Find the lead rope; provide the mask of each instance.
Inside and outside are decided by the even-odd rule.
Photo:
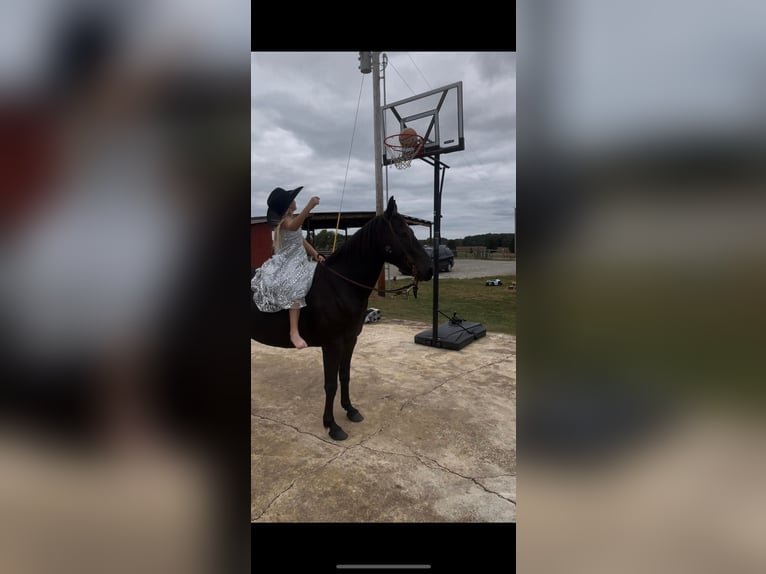
[[[385,293],[393,293],[402,292],[412,287],[414,298],[417,298],[418,288],[418,282],[416,266],[403,248],[402,250],[408,262],[410,263],[412,275],[414,281],[408,285],[398,288],[381,290]],[[367,286],[349,278],[329,267],[325,265],[324,268],[330,271],[350,283],[371,291],[376,290],[375,287]],[[400,248],[402,247],[401,242],[394,231],[390,221],[384,218],[389,228],[392,239],[396,240]]]
[[[418,284],[418,280],[415,274],[416,270],[414,264],[412,269],[414,281],[408,285],[399,288],[382,290],[386,293],[395,293],[405,291],[412,287],[414,297],[417,298]],[[371,291],[374,290],[381,291],[372,286],[365,285],[347,277],[331,268],[326,265],[322,266],[329,271],[348,282],[355,285]]]

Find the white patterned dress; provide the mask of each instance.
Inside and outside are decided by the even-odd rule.
[[[291,308],[296,301],[299,307],[306,306],[305,297],[311,286],[317,262],[309,261],[303,244],[303,235],[301,229],[293,231],[282,229],[280,233],[281,237],[281,245],[277,252],[256,271],[251,283],[251,288],[254,294],[253,298],[258,308],[263,312],[274,312]]]

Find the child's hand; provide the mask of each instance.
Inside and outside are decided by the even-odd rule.
[[[309,203],[310,209],[311,209],[320,203],[320,198],[316,196],[314,196],[310,198]]]
[[[323,255],[319,254],[318,253],[315,259],[319,262],[323,263],[325,262],[325,258]]]

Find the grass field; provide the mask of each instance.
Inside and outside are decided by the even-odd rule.
[[[515,276],[493,276],[489,277],[465,279],[445,279],[440,277],[439,286],[439,310],[451,317],[455,311],[462,319],[482,323],[488,332],[515,334],[516,324],[516,292],[508,289]],[[400,319],[424,322],[430,325],[432,320],[433,281],[419,283],[418,298],[390,295],[383,299],[373,292],[369,299],[369,306],[380,309],[384,319]],[[399,279],[386,282],[386,288],[391,289],[406,285],[411,281]],[[499,278],[504,282],[502,286],[486,286],[485,280]],[[447,320],[443,315],[439,315],[440,323]]]

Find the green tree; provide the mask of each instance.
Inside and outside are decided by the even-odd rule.
[[[330,230],[321,230],[315,237],[314,246],[317,250],[324,251],[328,251],[332,250],[334,238],[335,238],[335,232]],[[345,242],[345,236],[341,234],[338,234],[336,249]]]

